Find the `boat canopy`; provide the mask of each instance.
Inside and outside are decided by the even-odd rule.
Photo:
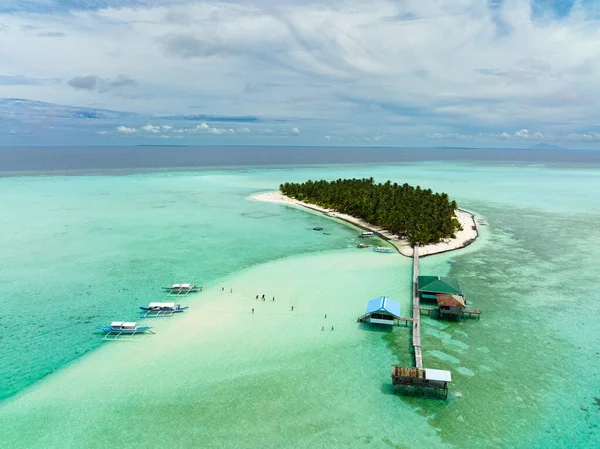
[[[380,296],[369,301],[366,310],[366,314],[378,313],[386,313],[398,318],[400,317],[400,304],[396,301],[388,297],[384,296]]]
[[[112,322],[111,325],[112,328],[131,329],[135,329],[135,328],[137,324],[136,322]]]
[[[175,307],[175,302],[150,302],[148,306],[148,307],[153,308],[171,308]]]
[[[184,289],[191,288],[192,288],[192,285],[188,283],[186,284],[181,284],[181,288],[186,288]]]
[[[183,286],[180,284],[173,284],[171,288],[176,289],[180,288]]]

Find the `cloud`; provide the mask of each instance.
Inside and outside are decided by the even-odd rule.
[[[67,81],[67,84],[76,89],[95,91],[102,93],[117,90],[128,87],[135,87],[138,83],[133,79],[125,75],[119,75],[114,79],[101,78],[96,75],[88,75],[84,76],[74,77]]]
[[[178,57],[184,59],[200,57],[208,57],[217,55],[230,54],[235,53],[234,49],[230,48],[222,43],[205,41],[190,35],[185,35],[171,34],[161,38],[165,53],[168,56]]]
[[[66,34],[62,32],[58,32],[48,31],[46,32],[42,32],[38,33],[38,36],[42,37],[57,38],[64,37],[67,35]]]
[[[59,106],[41,108],[67,129],[76,121],[105,120],[101,125],[108,129],[119,125],[139,129],[136,139],[146,135],[180,135],[184,138],[222,139],[282,139],[291,135],[292,126],[302,130],[302,138],[323,143],[322,135],[342,136],[347,139],[382,136],[398,139],[407,145],[462,140],[473,142],[501,141],[507,145],[569,137],[582,146],[594,142],[600,108],[600,31],[592,2],[580,2],[557,15],[548,2],[522,0],[433,2],[374,0],[370,2],[318,2],[314,0],[246,1],[123,0],[117,8],[115,2],[52,2],[52,8],[40,6],[40,2],[15,2],[0,12],[2,27],[2,72],[0,97],[35,99],[46,104],[70,104],[80,112]],[[12,127],[20,130],[32,116],[42,123],[42,111],[14,103],[3,107]],[[132,111],[139,115],[128,121],[86,108],[90,103],[103,110]],[[174,128],[157,133],[141,130],[141,125],[158,122]],[[261,123],[249,135],[241,136],[244,123]],[[221,131],[193,130],[199,122]],[[242,124],[228,124],[227,117]]]
[[[521,139],[526,140],[541,140],[545,137],[544,136],[541,132],[537,132],[531,133],[526,129],[522,129],[514,133],[514,136]],[[507,133],[502,133],[505,134]]]
[[[0,85],[9,86],[15,86],[20,85],[24,86],[47,85],[51,85],[56,84],[60,82],[60,80],[55,78],[39,78],[31,77],[23,75],[0,75]]]
[[[100,135],[107,135],[108,133],[108,131],[102,130],[103,131],[98,131],[97,134]]]
[[[162,128],[163,131],[170,131],[174,128],[172,126],[168,125],[163,125]]]
[[[161,128],[160,126],[154,126],[150,124],[149,124],[142,126],[140,129],[143,131],[156,134],[160,132]]]
[[[571,134],[567,135],[564,139],[565,141],[576,142],[600,142],[600,132],[596,132],[594,133],[589,133]]]
[[[117,132],[123,134],[134,134],[138,132],[137,129],[125,126],[121,126],[117,127]]]
[[[527,129],[522,129],[518,131],[517,130],[514,135],[519,138],[526,139],[530,137],[529,132]]]
[[[297,127],[295,127],[291,129],[291,133],[296,136],[300,135],[300,129]]]

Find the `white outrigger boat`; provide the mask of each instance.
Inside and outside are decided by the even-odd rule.
[[[163,287],[162,289],[167,291],[169,295],[175,295],[177,296],[182,295],[186,295],[193,292],[202,291],[202,287],[197,285],[187,283],[189,284],[174,284],[170,287]]]
[[[392,253],[395,251],[391,248],[389,247],[385,247],[379,246],[378,247],[374,247],[373,250],[374,252],[385,253]]]
[[[358,237],[361,238],[368,238],[375,237],[375,233],[373,232],[367,231],[360,233]]]
[[[151,302],[146,306],[140,306],[141,310],[146,312],[143,317],[170,317],[175,313],[179,313],[189,308],[188,306],[182,306],[173,302]]]
[[[135,322],[112,322],[110,326],[97,326],[97,328],[107,333],[102,340],[131,340],[135,334],[148,332],[153,333],[151,330],[151,326],[143,326]],[[129,336],[129,338],[125,338],[122,336]]]

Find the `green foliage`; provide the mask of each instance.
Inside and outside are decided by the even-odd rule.
[[[375,184],[373,178],[367,179],[339,179],[333,182],[308,180],[304,183],[287,183],[280,185],[280,191],[286,196],[318,205],[360,218],[374,225],[380,226],[398,235],[405,237],[412,245],[421,245],[438,242],[443,239],[455,236],[455,232],[462,229],[455,216],[456,202],[450,201],[446,193],[434,193],[429,189],[424,190],[419,187],[413,187],[407,184],[399,185],[388,181],[383,184]]]

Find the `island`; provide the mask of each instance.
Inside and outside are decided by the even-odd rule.
[[[308,209],[352,224],[362,229],[374,232],[394,246],[403,255],[413,257],[413,246],[418,246],[420,256],[440,253],[464,247],[473,242],[478,236],[477,228],[473,214],[458,208],[457,204],[444,193],[435,193],[428,189],[424,189],[406,184],[400,185],[389,181],[377,184],[373,178],[339,180],[334,181],[309,181],[302,183],[285,183],[280,185],[280,191],[254,195],[253,200],[272,202]]]

